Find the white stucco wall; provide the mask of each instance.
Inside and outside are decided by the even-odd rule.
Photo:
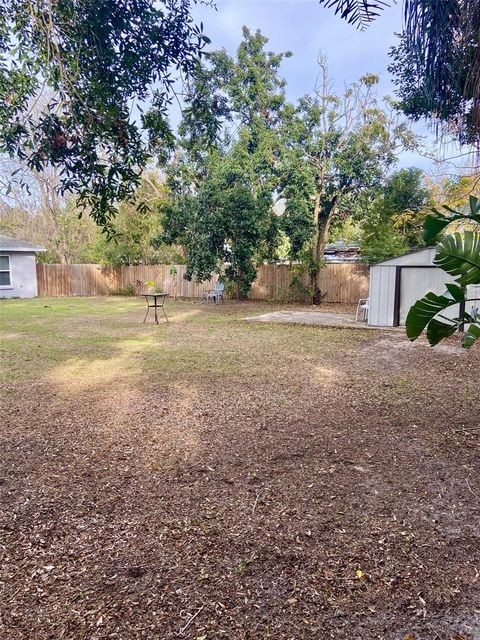
[[[1,255],[8,255],[10,258],[11,280],[10,286],[0,286],[0,297],[14,297],[29,298],[38,296],[37,285],[35,253],[0,251]]]

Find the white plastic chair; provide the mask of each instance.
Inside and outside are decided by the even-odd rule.
[[[358,322],[359,316],[362,315],[362,320],[364,321],[368,321],[369,303],[369,298],[365,299],[361,299],[358,301],[355,321]]]
[[[220,304],[220,301],[224,301],[224,294],[225,286],[223,282],[217,281],[214,289],[207,290],[204,295],[204,299],[205,299],[207,303],[212,302],[216,304]]]

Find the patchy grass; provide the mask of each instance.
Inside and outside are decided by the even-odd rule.
[[[218,307],[188,302],[167,302],[170,323],[144,325],[142,300],[110,297],[0,301],[2,370],[1,573],[0,636],[11,638],[103,638],[276,639],[286,638],[473,639],[479,638],[479,521],[478,440],[480,417],[478,402],[478,350],[466,354],[451,340],[438,349],[408,342],[402,334],[355,330],[242,322],[243,317],[280,308],[263,304],[232,302]]]

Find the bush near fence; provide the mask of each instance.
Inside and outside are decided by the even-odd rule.
[[[183,298],[202,298],[205,291],[215,287],[216,277],[202,283],[184,280],[186,265],[163,265],[108,267],[93,264],[37,264],[37,278],[39,295],[48,296],[95,296],[106,295],[131,289],[139,295],[148,289],[144,282],[155,281],[158,289]],[[321,290],[326,293],[324,302],[354,304],[361,298],[368,296],[369,269],[367,265],[356,263],[339,263],[326,265],[321,271]],[[265,264],[260,267],[255,281],[252,286],[249,298],[253,300],[268,300],[282,302],[292,301],[307,302],[309,297],[297,289],[293,289],[290,285],[293,277],[291,266],[283,264]]]

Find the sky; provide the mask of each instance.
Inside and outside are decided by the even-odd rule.
[[[216,0],[217,9],[201,4],[194,5],[193,14],[197,22],[203,22],[204,32],[211,40],[210,49],[224,48],[233,56],[241,40],[243,24],[253,30],[260,29],[269,40],[268,48],[276,53],[289,50],[295,55],[283,61],[281,74],[287,81],[287,98],[291,101],[313,91],[318,71],[316,60],[320,52],[327,56],[329,70],[338,91],[367,73],[379,74],[378,96],[394,95],[394,87],[387,69],[390,60],[388,54],[389,50],[397,41],[395,34],[402,30],[402,2],[386,8],[382,15],[363,32],[343,20],[330,9],[320,6],[317,0]],[[418,166],[429,173],[434,173],[433,162],[413,152],[403,152],[400,157],[398,167]],[[414,130],[432,142],[433,138],[424,125],[416,125]]]

